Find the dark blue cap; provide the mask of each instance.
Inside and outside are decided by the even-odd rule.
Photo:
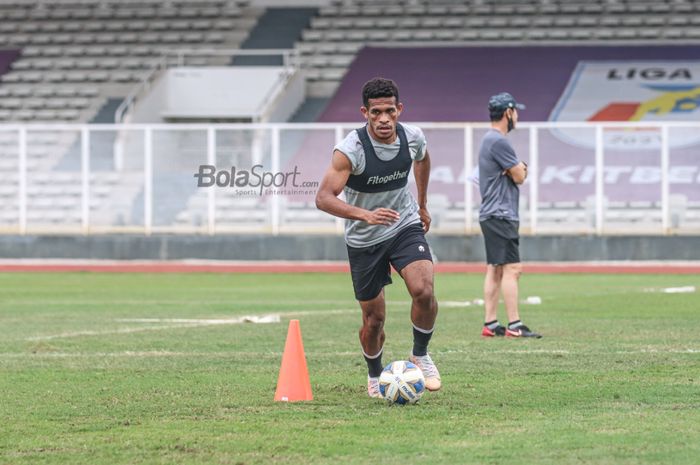
[[[526,108],[525,105],[516,102],[514,98],[511,94],[506,92],[501,93],[497,94],[490,97],[488,106],[490,111],[504,111],[509,108],[513,108],[523,110]]]

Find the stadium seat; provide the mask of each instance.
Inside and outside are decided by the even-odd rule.
[[[133,73],[126,71],[117,71],[111,74],[111,79],[117,82],[128,82],[136,80],[137,78]]]
[[[0,107],[8,109],[12,109],[21,108],[23,103],[23,101],[19,99],[13,99],[9,98],[11,99],[4,99],[0,100]]]
[[[15,97],[28,97],[32,95],[33,91],[33,87],[29,86],[16,86],[10,89],[10,94]]]

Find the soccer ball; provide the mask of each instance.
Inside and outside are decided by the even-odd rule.
[[[390,404],[399,404],[401,405],[417,403],[425,391],[425,381],[424,376],[420,368],[408,361],[394,361],[387,365],[382,372],[379,379],[379,384],[380,392],[386,401]]]

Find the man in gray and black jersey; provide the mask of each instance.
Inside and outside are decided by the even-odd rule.
[[[481,336],[489,337],[504,336],[542,338],[540,334],[530,330],[520,319],[518,304],[518,283],[522,270],[519,251],[519,186],[524,183],[527,176],[527,165],[518,158],[506,135],[515,128],[518,122],[518,109],[523,110],[525,105],[517,103],[511,94],[504,92],[490,97],[488,106],[492,128],[483,137],[479,152],[479,184],[482,200],[480,208],[479,221],[483,233],[486,252],[487,268],[484,284],[485,320]],[[497,311],[500,293],[502,293],[509,322],[507,326],[502,326],[497,319]]]
[[[361,113],[368,122],[365,126],[349,133],[334,149],[331,163],[321,183],[315,202],[319,209],[346,220],[345,235],[355,295],[362,310],[362,326],[359,334],[363,352],[368,368],[368,395],[380,398],[379,377],[383,369],[382,356],[384,341],[385,301],[383,286],[392,283],[390,265],[402,276],[412,298],[411,313],[414,344],[409,360],[421,368],[426,379],[426,389],[433,391],[441,388],[440,375],[427,350],[434,328],[437,312],[437,302],[434,296],[432,256],[424,235],[430,228],[431,217],[427,209],[427,192],[430,170],[430,160],[424,135],[420,128],[397,123],[403,107],[399,99],[398,87],[391,79],[375,78],[363,85]],[[413,166],[418,196],[417,202],[408,188],[408,176]],[[345,195],[345,201],[338,198],[342,191]]]

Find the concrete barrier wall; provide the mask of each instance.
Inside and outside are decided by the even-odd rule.
[[[98,259],[121,260],[170,260],[193,259],[246,260],[347,260],[347,255],[343,238],[339,236],[305,235],[284,236],[244,235],[203,236],[199,235],[155,235],[151,236],[131,235],[57,236],[0,236],[0,258],[11,259],[27,258]],[[525,261],[653,260],[700,260],[700,236],[543,236],[529,237],[521,237],[521,258]],[[428,234],[428,240],[439,261],[484,261],[483,240],[481,236],[441,236]]]

